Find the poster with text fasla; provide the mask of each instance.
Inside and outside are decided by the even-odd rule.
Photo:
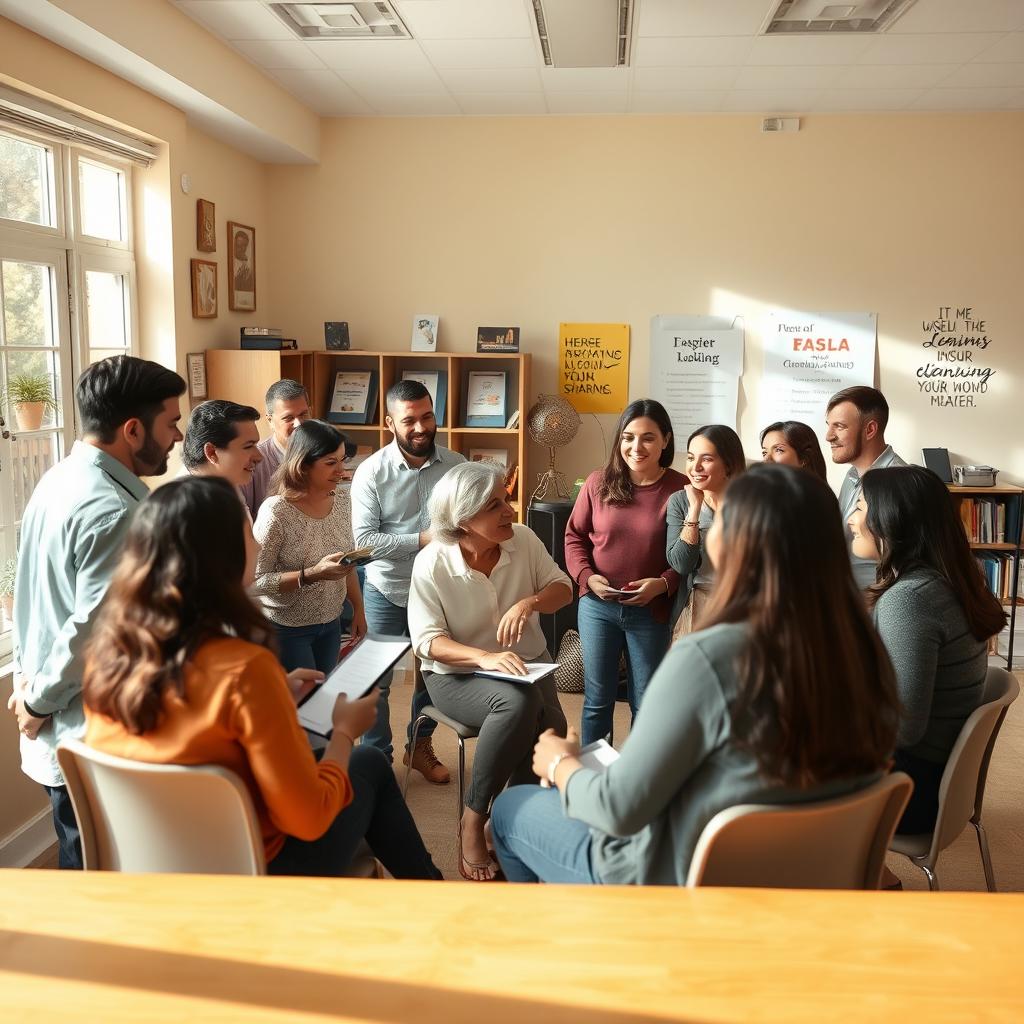
[[[832,313],[777,311],[769,313],[765,323],[764,346],[764,387],[761,392],[760,420],[764,425],[775,421],[798,420],[810,426],[824,438],[826,409],[829,398],[839,390],[856,385],[873,386],[876,344],[876,313]]]
[[[630,326],[626,324],[560,323],[559,328],[559,394],[564,397],[580,412],[619,414],[628,403]]]

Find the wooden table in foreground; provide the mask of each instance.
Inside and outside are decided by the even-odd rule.
[[[906,1021],[1023,1020],[1024,994],[1019,975],[1019,943],[1024,933],[1024,895],[535,887],[341,880],[174,876],[0,870],[0,1019],[7,1023],[34,1020],[129,1022],[345,1020],[515,1024],[629,1024],[651,1021]]]

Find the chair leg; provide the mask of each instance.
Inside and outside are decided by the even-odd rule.
[[[414,721],[409,747],[408,761],[406,768],[402,791],[403,799],[406,797],[412,766],[412,753],[415,749],[419,731],[421,724],[428,719],[422,714]]]
[[[459,868],[461,873],[463,858],[462,833],[462,818],[465,806],[464,791],[465,745],[462,736],[457,736],[458,744],[458,792],[457,825]]]
[[[987,838],[987,834],[981,822],[972,818],[971,823],[975,828],[982,860],[988,891],[993,893],[997,891]]]
[[[919,866],[925,874],[929,884],[929,891],[938,891],[940,889],[936,872],[925,864],[919,864]]]

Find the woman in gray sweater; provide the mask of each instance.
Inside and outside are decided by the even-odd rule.
[[[565,740],[548,731],[541,736],[534,750],[533,771],[555,788],[513,787],[497,797],[491,823],[497,854],[509,881],[682,885],[685,881],[694,847],[705,825],[721,810],[742,803],[811,801],[857,790],[882,775],[894,746],[898,710],[892,668],[854,585],[836,498],[824,483],[807,472],[783,466],[760,465],[731,482],[705,544],[716,571],[716,589],[704,616],[704,628],[679,640],[656,671],[620,757],[602,772],[583,767],[574,731]]]
[[[944,484],[937,475],[920,466],[874,469],[864,475],[862,495],[849,522],[853,538],[853,554],[878,561],[877,582],[865,592],[878,630],[892,660],[902,707],[894,767],[911,775],[915,787],[897,831],[908,835],[932,832],[937,817],[939,785],[950,753],[967,718],[981,702],[987,668],[987,641],[1004,626],[1006,617],[998,600],[986,587]]]

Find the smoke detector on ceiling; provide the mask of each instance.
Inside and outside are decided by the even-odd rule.
[[[535,20],[546,66],[557,68],[596,68],[629,66],[634,0],[532,0]]]
[[[817,0],[781,0],[761,34],[875,34],[887,31],[917,0],[860,0],[856,2],[832,4]]]
[[[302,40],[331,39],[412,38],[390,0],[374,0],[370,2],[325,2],[321,0],[293,0],[293,2],[274,2],[269,5],[271,10]]]

